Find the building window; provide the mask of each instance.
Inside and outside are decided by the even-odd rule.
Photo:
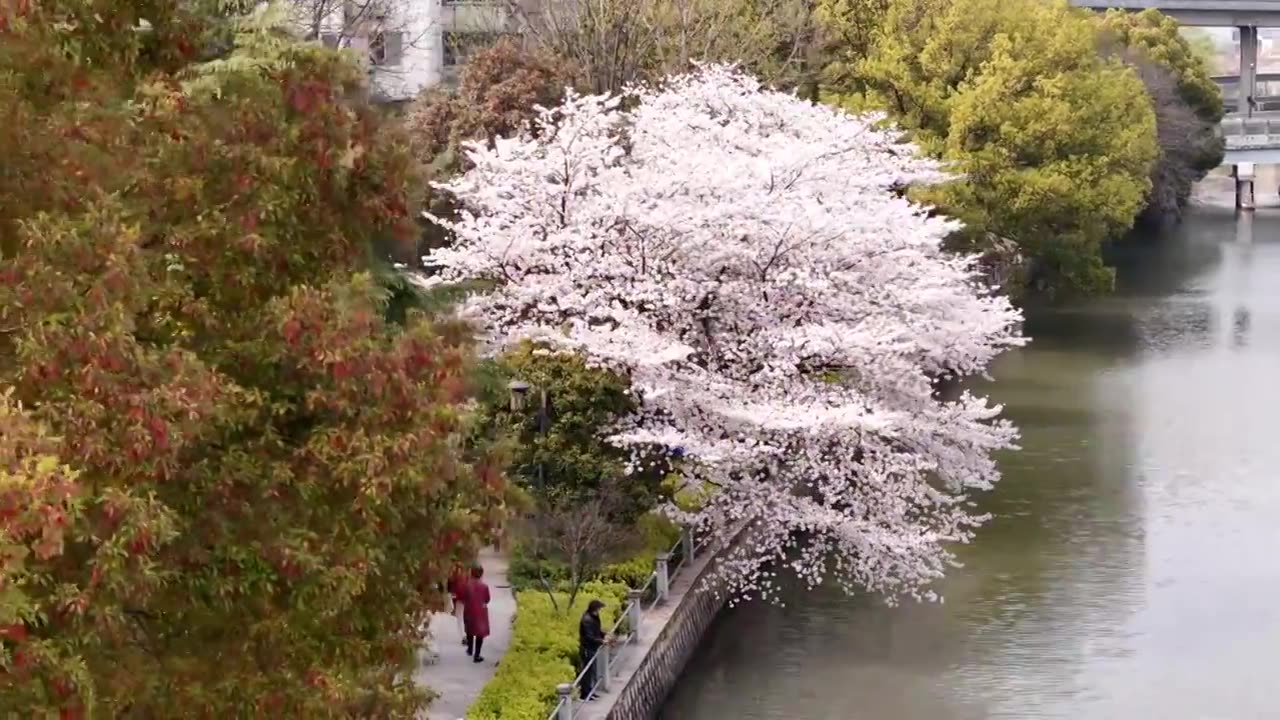
[[[337,49],[341,43],[341,33],[333,32],[324,32],[319,35],[321,42],[326,48],[333,49]]]
[[[371,61],[374,66],[400,66],[403,61],[403,32],[395,31],[378,31],[372,37],[370,43],[370,53]]]
[[[469,57],[473,55],[478,51],[494,44],[506,34],[498,32],[455,32],[444,32],[443,45],[443,64],[446,68],[465,64]]]

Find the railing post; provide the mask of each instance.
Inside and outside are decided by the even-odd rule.
[[[558,685],[556,689],[559,700],[559,711],[556,720],[573,720],[574,713],[572,695],[574,687],[572,683],[563,683]]]
[[[670,581],[669,574],[669,567],[670,553],[666,552],[657,553],[656,560],[656,588],[659,603],[664,601],[668,598]]]
[[[691,526],[683,526],[681,533],[681,539],[685,564],[691,564],[695,558],[694,554],[695,550],[693,530]]]
[[[605,643],[600,646],[595,659],[597,681],[601,691],[606,692],[610,691],[610,673],[611,655],[609,643]]]
[[[640,589],[633,589],[628,591],[628,596],[629,602],[627,609],[629,622],[631,633],[638,642],[641,636],[642,605],[643,593]]]

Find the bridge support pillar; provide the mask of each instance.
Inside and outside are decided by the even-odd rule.
[[[1252,163],[1241,163],[1233,166],[1233,174],[1236,186],[1236,208],[1242,210],[1255,210],[1254,185],[1254,167]]]
[[[1250,26],[1242,26],[1238,28],[1240,53],[1240,74],[1237,105],[1237,111],[1247,117],[1252,116],[1256,110],[1255,106],[1258,51],[1258,32],[1256,27]]]

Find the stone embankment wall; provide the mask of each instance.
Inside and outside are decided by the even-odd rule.
[[[649,720],[655,717],[698,647],[706,632],[728,599],[713,580],[719,558],[731,553],[750,537],[750,526],[741,529],[709,556],[696,563],[696,570],[679,579],[672,589],[669,614],[660,629],[654,628],[657,634],[644,656],[625,682],[607,715],[608,720]]]

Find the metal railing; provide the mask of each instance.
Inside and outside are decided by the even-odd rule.
[[[1280,149],[1280,117],[1258,116],[1248,118],[1232,116],[1224,119],[1220,126],[1220,130],[1226,150],[1269,149]]]
[[[696,556],[698,546],[691,530],[686,528],[681,531],[681,537],[669,551],[658,554],[655,560],[655,569],[640,588],[632,588],[628,594],[628,601],[609,632],[613,641],[603,645],[586,663],[572,683],[563,683],[556,687],[558,700],[546,720],[574,720],[576,707],[585,700],[573,698],[576,690],[583,699],[611,692],[618,659],[627,647],[639,643],[643,614],[652,610],[669,596],[671,583],[681,572],[689,567]],[[592,679],[589,687],[584,687],[589,675]]]

